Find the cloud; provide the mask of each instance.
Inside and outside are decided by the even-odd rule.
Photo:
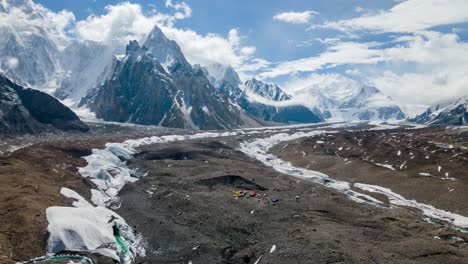
[[[21,38],[22,36],[34,34],[41,35],[47,35],[60,49],[67,44],[69,37],[66,33],[67,29],[75,22],[75,17],[73,13],[65,10],[58,12],[53,12],[38,4],[33,3],[31,0],[26,0],[21,2],[21,4],[16,4],[13,2],[2,2],[6,12],[2,12],[0,16],[0,30],[3,29],[14,32]]]
[[[264,59],[258,58],[253,58],[247,63],[245,63],[237,67],[237,72],[238,70],[240,75],[243,73],[244,77],[241,76],[242,79],[249,78],[255,76],[257,72],[258,72],[267,68],[271,66],[271,62],[268,61]]]
[[[398,102],[406,106],[406,110],[411,113],[421,110],[421,106],[425,107],[443,100],[453,99],[468,94],[468,43],[462,42],[456,34],[447,34],[431,31],[427,31],[412,35],[408,35],[398,39],[398,45],[391,47],[384,47],[376,43],[342,43],[329,47],[326,52],[314,57],[271,65],[260,75],[267,77],[293,74],[290,80],[284,84],[288,91],[307,86],[312,87],[318,82],[325,86],[338,87],[330,79],[337,78],[337,82],[343,84],[343,78],[338,75],[311,75],[307,78],[293,77],[296,72],[312,72],[322,69],[336,67],[342,65],[352,65],[352,70],[344,71],[349,75],[359,74],[369,84],[375,86]]]
[[[262,72],[259,76],[262,78],[274,78],[280,76],[304,72],[311,72],[327,68],[332,68],[339,65],[352,64],[372,64],[384,60],[384,55],[382,51],[374,48],[377,44],[372,42],[368,43],[348,42],[340,42],[335,45],[328,47],[326,51],[314,57],[309,57],[296,60],[287,61],[278,63],[274,66]]]
[[[313,90],[327,90],[331,91],[338,90],[338,88],[345,88],[349,91],[357,91],[360,86],[358,82],[341,74],[333,73],[321,74],[313,73],[302,77],[300,76],[293,76],[284,83],[283,86],[284,90],[294,95],[309,94]],[[330,95],[330,98],[339,99],[341,98],[335,98],[337,95],[334,96]]]
[[[404,105],[407,111],[414,113],[427,105],[454,98],[468,94],[468,59],[468,44],[460,40],[457,34],[461,31],[455,25],[468,22],[468,1],[462,0],[408,0],[396,2],[393,7],[387,10],[373,11],[358,8],[354,11],[361,13],[356,18],[327,22],[321,25],[313,25],[308,29],[336,29],[355,36],[352,42],[348,42],[349,50],[341,47],[344,42],[322,42],[328,46],[326,51],[314,57],[304,58],[300,60],[281,62],[266,70],[262,75],[269,78],[298,72],[312,72],[342,65],[353,66],[352,70],[344,71],[349,76],[355,76],[357,72],[368,83],[377,87]],[[368,34],[381,34],[384,33],[400,33],[390,41],[382,42],[382,46],[360,43],[359,35]],[[443,33],[430,30],[437,26],[453,25],[452,33]]]
[[[376,13],[366,13],[360,17],[344,20],[328,22],[319,27],[323,27],[345,31],[359,31],[364,30],[376,32],[399,32],[403,33],[423,31],[430,29],[436,26],[446,25],[460,23],[468,21],[468,1],[464,0],[409,0],[400,2],[388,10],[380,11]]]
[[[191,17],[192,13],[192,11],[189,5],[184,2],[177,3],[173,4],[172,1],[173,0],[166,0],[165,5],[167,7],[171,7],[178,11],[183,11],[181,12],[177,12],[173,15],[175,19],[183,19]]]
[[[432,104],[466,95],[468,95],[468,43],[461,42],[456,34],[446,34],[435,32],[426,32],[423,34],[414,36],[405,46],[389,48],[385,51],[394,63],[414,63],[413,70],[403,71],[399,70],[400,64],[390,65],[382,70],[382,72],[369,77],[369,82],[399,101],[408,106],[408,111],[413,112],[419,110],[417,105],[425,105]]]
[[[92,15],[85,19],[76,23],[76,34],[80,39],[91,40],[108,44],[117,44],[122,45],[133,39],[142,40],[150,31],[155,24],[168,22],[171,16],[158,13],[146,16],[143,12],[140,5],[126,2],[115,5],[109,5],[105,7],[106,13],[100,16]]]
[[[100,42],[124,45],[130,40],[136,39],[142,43],[155,24],[158,25],[169,39],[175,40],[180,46],[184,54],[190,63],[206,65],[213,63],[229,64],[234,67],[238,67],[252,57],[256,49],[252,46],[247,46],[243,45],[244,39],[240,34],[238,29],[231,29],[226,36],[210,33],[203,35],[196,32],[190,29],[183,29],[177,28],[174,24],[175,20],[184,19],[190,17],[192,12],[189,6],[185,2],[177,3],[167,0],[165,5],[178,11],[174,14],[166,14],[155,12],[146,15],[139,4],[134,4],[126,2],[115,5],[107,5],[105,14],[98,16],[93,15],[82,21],[79,21],[76,26],[76,32],[80,39],[92,40]]]
[[[9,69],[13,70],[17,67],[19,62],[17,58],[13,57],[8,57],[4,58],[5,62],[3,64]]]
[[[239,33],[237,29],[231,29],[228,34],[228,39],[229,43],[233,46],[238,46],[240,43],[240,38]]]
[[[273,17],[273,19],[287,23],[296,24],[307,24],[314,16],[318,14],[317,12],[313,11],[294,12],[290,11],[292,12],[285,12],[277,14]]]
[[[151,5],[152,9],[150,13],[144,12],[141,5],[128,2],[124,2],[113,5],[107,5],[105,8],[105,13],[101,15],[91,15],[84,20],[77,22],[75,32],[80,39],[91,40],[108,44],[117,44],[121,45],[126,43],[131,40],[143,40],[146,35],[150,32],[154,25],[158,25],[170,27],[174,27],[175,21],[189,18],[192,14],[191,7],[184,2],[174,3],[170,0],[166,0],[165,6],[176,11],[172,14],[162,13],[157,11],[155,6]]]
[[[351,75],[356,75],[356,76],[361,74],[361,72],[357,69],[347,69],[345,72],[346,74]]]
[[[192,30],[186,29],[181,29],[173,27],[163,27],[161,28],[168,38],[176,41],[180,46],[184,54],[190,63],[195,64],[200,64],[205,65],[213,63],[220,63],[226,65],[231,65],[234,67],[239,67],[248,61],[255,51],[255,47],[242,45],[242,37],[240,37],[237,29],[231,29],[228,34],[227,38],[220,35],[211,33],[204,35],[199,34]]]

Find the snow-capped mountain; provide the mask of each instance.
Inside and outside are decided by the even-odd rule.
[[[235,105],[240,108],[246,113],[256,118],[261,121],[270,121],[284,123],[288,123],[292,122],[299,123],[314,123],[323,121],[322,117],[303,105],[296,104],[291,100],[291,96],[284,92],[280,87],[275,84],[267,84],[254,78],[242,84],[238,75],[234,69],[230,66],[226,66],[214,64],[204,68],[207,73],[211,81],[221,93],[225,94],[229,99],[231,104]]]
[[[279,102],[280,101],[290,100],[292,97],[288,94],[283,91],[278,85],[265,83],[254,78],[253,79],[246,81],[244,84],[245,91],[248,93],[252,93],[266,99]]]
[[[191,65],[186,59],[181,49],[178,44],[174,41],[167,38],[164,34],[159,27],[155,26],[149,34],[144,44],[144,45],[148,50],[161,64],[167,72],[173,73],[182,70],[187,71],[191,71],[192,69]]]
[[[28,34],[18,34],[11,32],[4,28],[0,28],[1,35],[4,36],[3,40],[0,44],[1,69],[12,74],[13,75],[23,82],[32,85],[41,85],[47,82],[52,78],[59,67],[57,61],[58,50],[54,43],[45,37],[44,37],[43,33],[26,35]]]
[[[30,23],[19,26],[15,24],[11,25],[0,25],[0,64],[0,68],[10,76],[14,77],[16,81],[33,86],[39,87],[44,85],[54,78],[55,73],[59,68],[59,64],[57,60],[59,49],[54,41],[50,40],[51,33],[39,23],[35,24]],[[14,19],[14,10],[20,10],[32,19],[47,16],[40,9],[34,9],[35,5],[32,1],[20,0],[1,1],[0,16],[5,16],[6,19]]]
[[[188,63],[175,42],[168,40],[156,26],[146,42],[148,46],[141,47],[136,41],[131,41],[126,49],[126,55],[122,58],[117,59],[109,79],[105,81],[103,85],[94,90],[83,100],[98,117],[109,121],[128,122],[141,124],[194,129],[220,129],[240,127],[244,124],[240,117],[239,110],[230,104],[210,83],[202,70],[194,68]],[[170,58],[162,63],[150,50],[158,51],[158,58]],[[169,52],[165,55],[161,50]]]
[[[203,68],[206,72],[206,74],[211,83],[217,87],[221,85],[223,83],[221,82],[226,82],[232,85],[238,86],[242,83],[237,73],[232,66],[228,65],[224,65],[219,63],[213,63],[208,65],[203,67]]]
[[[254,78],[241,85],[236,81],[230,81],[223,76],[229,68],[225,66],[205,67],[218,89],[225,93],[245,110],[256,116],[260,115],[269,120],[273,115],[272,111],[267,111],[265,105],[274,106],[274,109],[280,107],[284,108],[288,106],[302,107],[307,108],[316,116],[320,116],[320,118],[339,120],[375,120],[404,119],[405,115],[399,107],[390,97],[386,96],[375,87],[360,85],[357,82],[349,80],[348,82],[340,81],[339,83],[319,82],[294,90],[294,95],[289,94],[275,84],[268,84]],[[292,113],[290,119],[294,118]]]
[[[422,124],[437,125],[463,125],[468,124],[468,96],[464,96],[454,101],[437,104],[430,107],[424,112],[420,114],[413,118],[409,119],[409,121],[418,123]]]
[[[85,95],[87,91],[96,85],[105,74],[106,67],[110,68],[115,47],[90,41],[75,40],[66,36],[60,35],[54,25],[41,23],[43,19],[49,15],[48,10],[30,0],[9,0],[0,2],[0,15],[13,20],[16,13],[21,14],[21,19],[39,21],[35,23],[16,23],[0,26],[0,69],[17,82],[54,95],[61,99],[69,98],[75,101]]]
[[[117,48],[94,42],[69,39],[58,41],[50,27],[44,27],[40,23],[24,28],[0,27],[0,34],[5,37],[0,39],[0,68],[8,76],[17,81],[52,94],[60,99],[68,99],[67,103],[77,102],[84,97],[81,104],[90,106],[97,116],[109,120],[140,123],[163,124],[169,126],[193,128],[224,128],[244,125],[250,116],[262,121],[289,122],[318,122],[326,118],[349,120],[357,119],[366,120],[402,119],[404,115],[397,105],[373,87],[343,87],[336,90],[326,86],[307,90],[307,96],[314,99],[303,102],[304,95],[300,93],[288,93],[275,84],[268,84],[254,78],[243,83],[234,69],[230,66],[215,64],[204,66],[193,66],[188,62],[179,46],[175,41],[168,39],[158,26],[153,28],[143,45],[148,50],[139,55],[146,58],[149,52],[164,70],[164,72],[157,70],[160,66],[137,61],[128,67],[128,61],[137,51],[131,51],[118,59],[115,55]],[[129,68],[127,74],[150,74],[135,66],[140,64],[149,66],[160,79],[166,73],[172,86],[176,88],[170,96],[169,104],[174,104],[183,115],[182,121],[161,121],[160,116],[168,112],[155,106],[162,98],[143,98],[139,101],[131,102],[132,98],[126,98],[135,108],[120,110],[128,113],[105,111],[104,105],[115,111],[119,106],[111,106],[111,102],[118,104],[125,99],[111,100],[98,97],[103,96],[117,96],[110,92],[110,87],[117,85],[115,80],[132,79],[132,83],[121,85],[131,90],[145,82],[131,76],[122,77],[123,71],[118,67]],[[42,9],[30,1],[25,0],[1,1],[0,11],[5,14],[18,7],[31,16],[43,16]],[[162,113],[147,113],[144,117],[135,115],[134,110],[142,111],[148,107],[154,111],[161,109]],[[145,106],[136,109],[138,103],[144,104],[151,100],[151,106]],[[153,86],[160,82],[148,79]],[[163,85],[162,90],[174,90]],[[123,97],[131,95],[122,92]]]
[[[66,98],[77,101],[86,95],[89,90],[101,84],[108,76],[112,67],[112,60],[115,49],[100,43],[91,41],[83,41],[73,40],[58,56],[61,66],[61,72],[58,73],[60,81],[59,86],[53,95],[60,99],[66,99]]]
[[[342,101],[338,104],[340,109],[344,116],[348,116],[351,120],[355,119],[364,120],[386,120],[393,119],[400,120],[406,117],[400,108],[390,97],[386,96],[375,87],[369,86],[362,86],[356,94],[352,97]]]
[[[376,88],[371,86],[361,85],[353,81],[348,82],[340,82],[339,84],[321,83],[317,83],[300,89],[295,91],[295,96],[303,98],[304,104],[310,107],[314,107],[320,110],[326,119],[341,120],[386,120],[393,119],[400,120],[406,117],[398,105],[389,97],[384,95],[381,91]]]
[[[239,99],[244,95],[244,91],[242,87],[242,83],[237,73],[232,67],[228,65],[224,65],[216,63],[204,67],[197,65],[194,67],[200,67],[200,69],[204,71],[208,79],[222,94],[226,95],[232,104],[236,104]]]

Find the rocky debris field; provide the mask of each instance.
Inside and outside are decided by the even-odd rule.
[[[354,182],[362,182],[387,187],[406,197],[435,206],[439,208],[468,215],[468,206],[465,202],[468,198],[466,191],[468,187],[468,129],[425,128],[416,130],[410,129],[352,131],[344,131],[337,133],[321,135],[283,143],[276,146],[272,152],[296,166],[322,172],[333,178]]]
[[[203,140],[165,145],[153,145],[142,148],[142,152],[132,161],[131,166],[148,173],[144,179],[126,186],[121,193],[122,206],[117,212],[139,232],[146,235],[147,255],[142,261],[150,263],[463,263],[468,253],[465,242],[468,238],[463,234],[444,227],[436,226],[425,222],[407,209],[385,209],[353,202],[341,194],[317,184],[283,175],[235,150],[239,140],[233,139]]]
[[[404,263],[468,263],[467,235],[449,226],[426,221],[416,209],[403,207],[385,207],[355,202],[341,192],[310,181],[281,173],[239,150],[242,143],[277,135],[289,136],[326,127],[329,132],[278,143],[268,151],[295,166],[325,173],[332,178],[350,182],[376,184],[389,188],[407,197],[464,215],[466,208],[463,204],[464,174],[466,170],[466,130],[420,129],[377,130],[369,126],[359,126],[360,130],[370,128],[366,131],[351,131],[357,127],[317,125],[313,127],[298,127],[236,131],[216,138],[216,133],[188,140],[142,145],[126,165],[137,175],[145,175],[139,180],[125,185],[118,195],[119,206],[112,207],[143,239],[146,254],[138,256],[134,263]],[[96,127],[85,137],[68,134],[53,137],[34,137],[30,145],[4,155],[0,160],[1,196],[0,263],[13,263],[44,255],[47,241],[47,221],[44,210],[50,206],[70,205],[70,201],[60,195],[60,188],[66,187],[74,190],[87,200],[91,197],[90,189],[97,188],[92,182],[80,176],[76,168],[86,166],[86,161],[81,157],[89,155],[94,148],[103,148],[106,142],[117,142],[149,135],[185,132],[152,129],[140,130],[139,126],[118,128],[108,124]],[[110,257],[82,252],[74,252],[88,257],[95,263],[114,263]],[[442,164],[442,169],[433,171],[433,163]],[[62,260],[54,260],[45,263],[70,263]],[[426,172],[433,176],[423,176],[419,172]],[[369,193],[384,201],[385,197]],[[10,138],[16,145],[19,139]]]
[[[66,205],[67,201],[60,194],[61,187],[68,187],[80,193],[83,197],[87,198],[91,197],[90,188],[94,185],[78,174],[78,168],[86,165],[86,161],[82,157],[90,155],[93,149],[103,147],[107,142],[122,141],[129,138],[162,133],[168,133],[169,129],[134,126],[125,126],[110,124],[89,124],[93,131],[87,134],[75,133],[42,134],[34,136],[15,137],[11,136],[3,136],[0,145],[0,188],[0,263],[13,263],[26,260],[44,255],[47,241],[47,221],[45,211],[50,206]]]

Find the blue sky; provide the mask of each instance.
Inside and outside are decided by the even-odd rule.
[[[153,25],[158,24],[169,38],[176,40],[191,63],[207,64],[215,62],[232,65],[244,79],[255,77],[271,82],[276,82],[291,93],[325,83],[339,87],[349,85],[373,85],[394,99],[409,112],[416,112],[431,104],[468,94],[468,1],[463,0],[286,0],[143,0],[126,2],[105,0],[33,0],[50,10],[51,27],[62,37],[97,41],[123,47],[128,40],[135,39],[142,41]]]
[[[233,28],[237,28],[245,38],[245,44],[256,46],[258,56],[273,61],[296,59],[317,54],[324,50],[324,45],[316,41],[310,41],[314,38],[331,37],[338,33],[333,30],[317,30],[305,32],[310,24],[291,25],[273,19],[274,15],[287,11],[298,11],[310,10],[320,13],[309,22],[318,23],[328,20],[337,20],[351,18],[359,14],[355,9],[359,7],[371,10],[387,9],[396,3],[392,0],[380,1],[344,0],[318,1],[302,0],[285,1],[277,0],[260,0],[256,1],[242,0],[226,0],[222,1],[204,0],[189,0],[185,1],[192,10],[192,17],[177,22],[176,26],[182,28],[190,28],[201,34],[216,33],[224,36]],[[109,5],[114,5],[122,1],[96,0],[64,0],[60,1],[52,0],[38,0],[35,1],[57,12],[65,9],[73,12],[77,20],[83,20],[91,14],[101,15],[106,12],[105,7]],[[162,12],[171,12],[170,8],[165,7],[165,0],[142,0],[129,2],[140,4],[147,13],[154,8]],[[309,42],[306,46],[300,45],[304,42]]]

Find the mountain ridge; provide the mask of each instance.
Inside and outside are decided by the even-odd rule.
[[[166,50],[171,50],[169,54],[176,54],[180,49],[175,42],[167,41],[162,42],[156,47],[140,46],[137,41],[132,41],[127,45],[126,56],[118,61],[110,78],[88,98],[86,103],[98,118],[102,118],[107,121],[129,122],[140,124],[148,124],[191,129],[218,129],[237,128],[243,125],[236,109],[222,102],[227,100],[219,95],[201,70],[192,69],[191,64],[185,64],[186,60],[182,57],[172,61],[173,63],[164,67],[161,63],[150,51],[165,43],[170,47],[161,47]],[[158,57],[165,56],[161,52]]]
[[[434,125],[463,125],[468,124],[468,96],[464,96],[455,100],[431,106],[425,111],[418,115],[412,118],[408,119],[409,121],[421,124]]]
[[[71,131],[76,131],[85,132],[89,130],[88,126],[81,121],[76,114],[53,97],[40,91],[28,88],[24,88],[15,83],[0,73],[0,133],[13,134],[26,134],[24,133],[34,134],[42,132],[58,130]]]

